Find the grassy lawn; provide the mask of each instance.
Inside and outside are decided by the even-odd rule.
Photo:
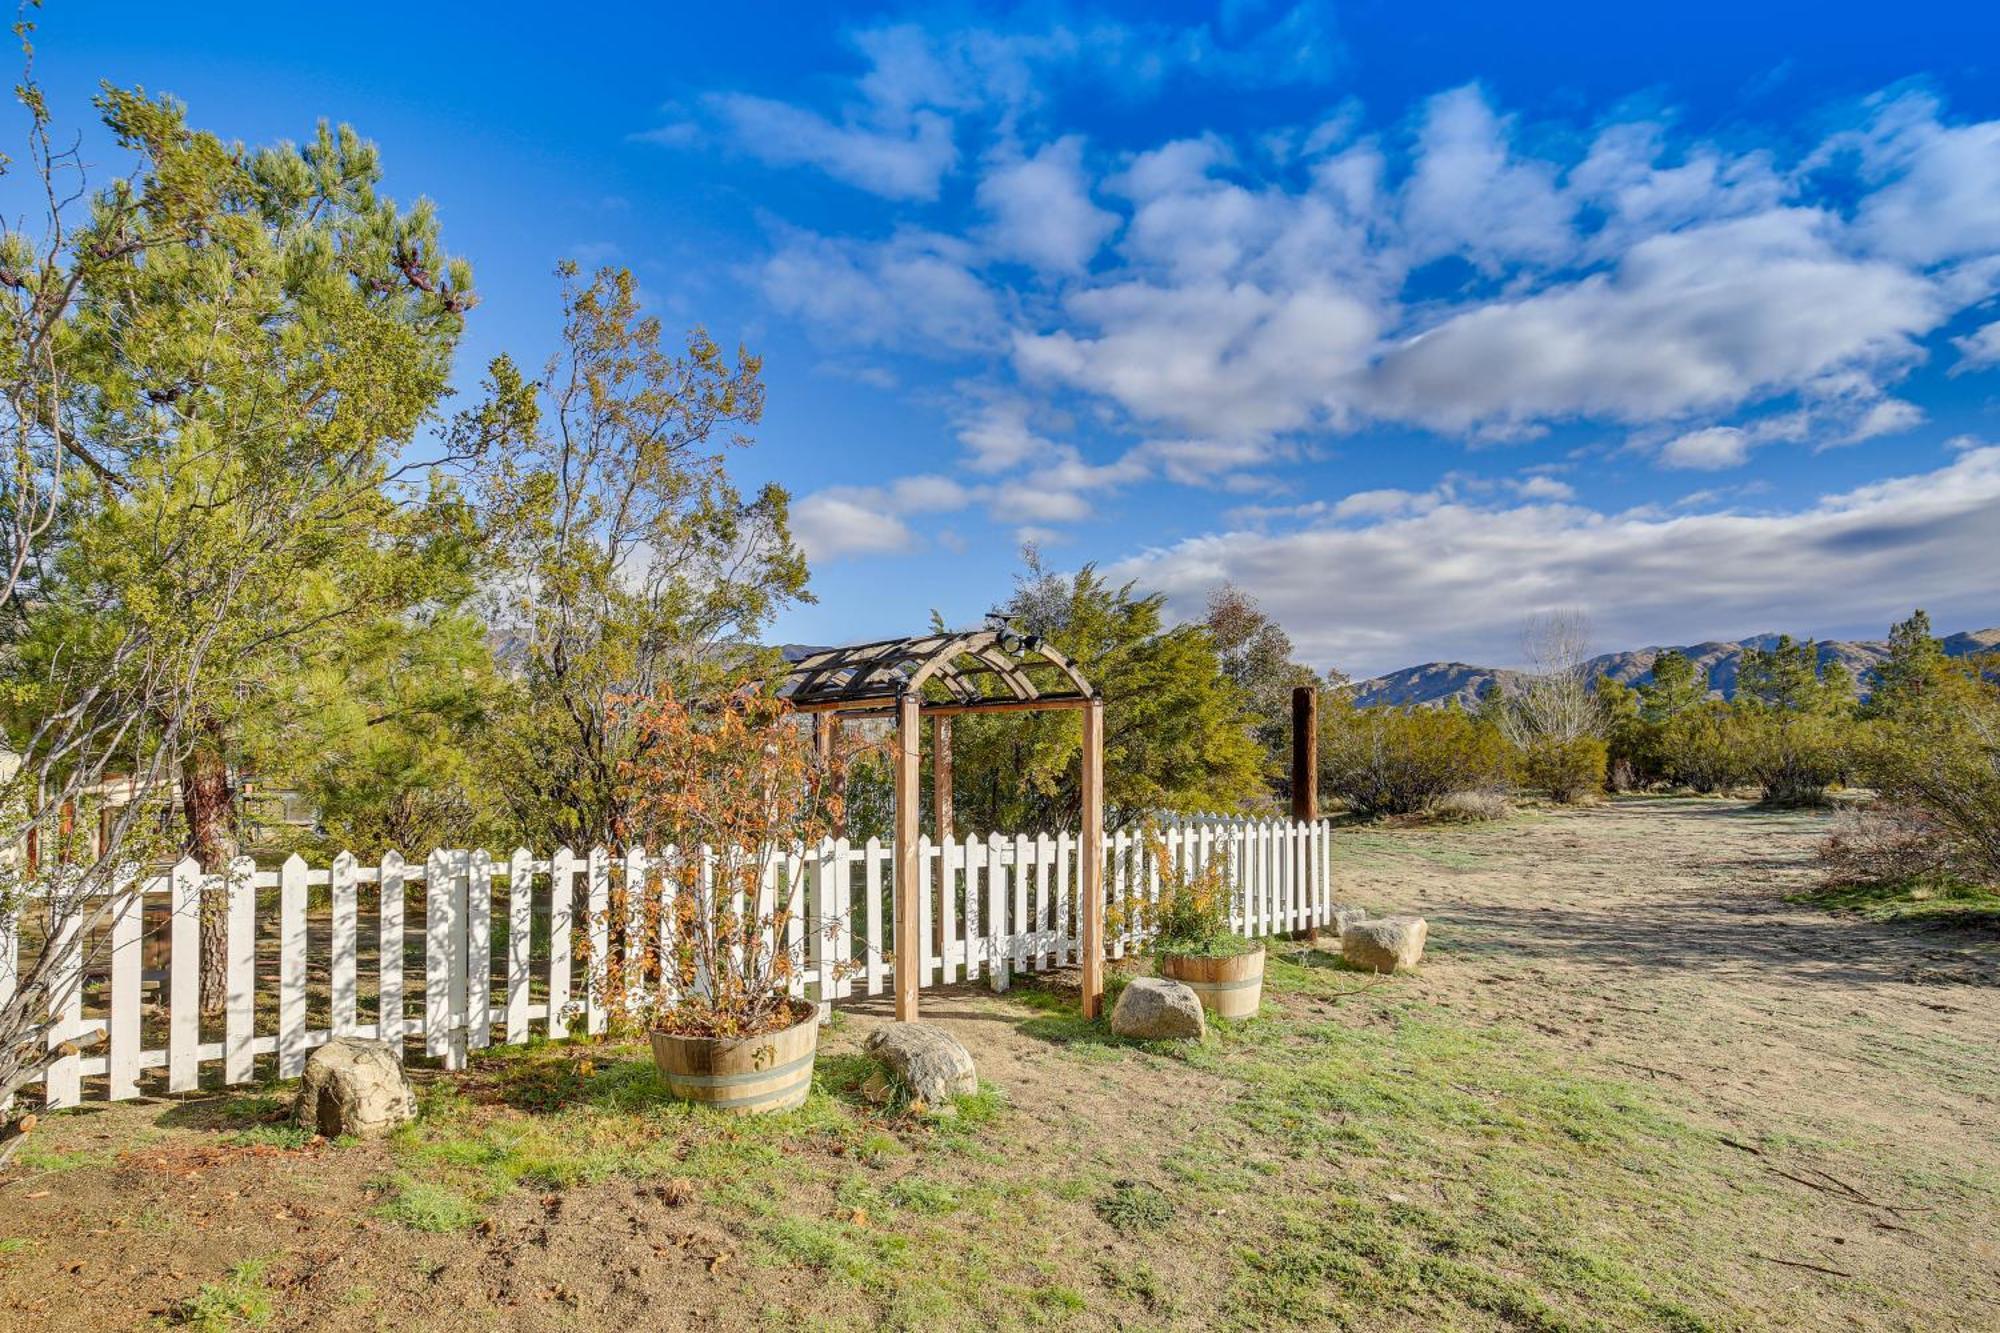
[[[1038,1118],[989,1085],[945,1118],[884,1115],[860,1098],[867,1058],[838,1050],[822,1056],[814,1095],[798,1112],[755,1120],[730,1120],[666,1101],[643,1048],[543,1046],[486,1058],[464,1082],[432,1084],[421,1119],[390,1145],[396,1170],[376,1180],[380,1217],[427,1233],[487,1227],[513,1203],[617,1180],[649,1184],[720,1223],[732,1248],[707,1257],[720,1265],[809,1268],[887,1326],[1012,1327],[1061,1322],[1086,1311],[1134,1326],[1199,1321],[1230,1327],[1377,1325],[1392,1314],[1431,1327],[1711,1327],[1726,1302],[1697,1272],[1722,1208],[1732,1152],[1654,1105],[1642,1089],[1556,1068],[1505,1030],[1475,1031],[1388,983],[1338,968],[1325,954],[1301,953],[1270,963],[1271,1000],[1259,1020],[1222,1025],[1198,1046],[1148,1046],[1116,1040],[1056,992],[1026,988],[979,1003],[1015,1024],[1056,1070],[1141,1072],[1199,1083],[1198,1107],[1106,1107],[1107,1117],[1152,1113],[1159,1131],[1136,1155],[1096,1153],[1088,1137],[1051,1145]]]

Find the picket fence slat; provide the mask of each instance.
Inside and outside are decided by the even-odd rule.
[[[404,952],[405,948],[404,916],[407,879],[405,860],[398,851],[392,850],[383,855],[378,877],[378,949],[379,953],[378,1032],[380,1039],[391,1043],[400,1059],[405,1032]]]
[[[533,862],[532,854],[525,848],[518,848],[510,855],[508,871],[508,960],[506,1006],[506,1041],[511,1044],[523,1042],[528,1038],[531,970]]]
[[[566,1030],[570,1000],[572,969],[572,934],[574,927],[574,883],[577,867],[572,849],[563,847],[555,850],[550,859],[550,943],[547,1032],[552,1037],[562,1035]]]
[[[336,1036],[353,1034],[357,1026],[358,924],[358,866],[353,854],[343,851],[335,857],[330,873],[332,920],[331,952],[332,1030]]]
[[[169,1092],[191,1091],[198,1085],[198,1065],[194,1048],[199,1038],[200,980],[199,976],[200,872],[198,864],[191,857],[176,864],[170,874],[169,907],[170,914],[169,1041]]]
[[[51,1021],[48,1041],[53,1049],[82,1037],[83,925],[79,909],[68,904],[55,916],[49,946],[56,961],[49,975],[48,1010]],[[59,1055],[48,1067],[45,1086],[45,1103],[51,1110],[74,1106],[80,1103],[81,1073],[79,1056],[72,1052]]]
[[[115,891],[110,932],[110,979],[107,1069],[107,1093],[111,1101],[137,1097],[140,1049],[140,947],[143,912],[143,886],[128,883]]]
[[[307,865],[296,853],[280,869],[280,989],[278,1035],[279,1077],[294,1078],[302,1071],[306,1055],[307,988]]]
[[[585,1000],[587,1033],[600,1036],[606,1029],[609,1018],[601,996],[607,977],[610,939],[609,904],[609,854],[604,848],[595,848],[588,854],[587,875],[587,910],[586,925],[590,947],[587,959]]]
[[[255,1074],[252,1046],[255,1036],[256,873],[254,863],[245,856],[232,861],[228,878],[226,908],[224,1081],[232,1085],[250,1082]]]
[[[426,1055],[444,1059],[451,1068],[455,1006],[453,954],[458,942],[463,940],[463,927],[455,885],[453,853],[441,850],[432,853],[426,864],[426,933],[425,962],[426,987],[424,1033]]]
[[[879,995],[883,990],[886,971],[883,932],[883,865],[885,851],[879,839],[871,837],[865,845],[865,916],[867,933],[866,948],[866,989],[870,996]]]

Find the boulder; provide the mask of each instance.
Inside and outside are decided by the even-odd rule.
[[[1366,910],[1360,907],[1336,905],[1333,911],[1333,934],[1337,939],[1343,936],[1349,928],[1367,920]]]
[[[978,1083],[973,1059],[960,1041],[940,1026],[917,1022],[892,1022],[874,1030],[865,1041],[863,1048],[883,1066],[864,1086],[864,1092],[878,1102],[888,1102],[899,1086],[913,1100],[935,1111],[951,1108],[953,1098],[977,1092]]]
[[[1111,1029],[1117,1036],[1139,1039],[1163,1039],[1200,1038],[1205,1034],[1205,1021],[1199,997],[1186,984],[1164,978],[1140,977],[1131,981],[1120,994],[1111,1017]]]
[[[296,1123],[330,1139],[341,1136],[376,1137],[417,1116],[417,1100],[391,1043],[355,1037],[338,1037],[314,1051],[306,1062],[294,1112]]]
[[[1344,930],[1341,938],[1343,959],[1351,965],[1381,974],[1415,967],[1422,957],[1427,934],[1427,921],[1417,916],[1397,916],[1356,922]]]

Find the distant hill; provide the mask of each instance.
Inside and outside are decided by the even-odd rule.
[[[1457,662],[1429,662],[1362,681],[1356,684],[1356,701],[1361,704],[1440,705],[1454,699],[1471,707],[1494,682],[1504,686],[1520,677],[1518,672]],[[1750,648],[1768,649],[1780,636],[1771,632],[1736,641],[1711,641],[1677,648],[1707,674],[1712,691],[1733,699],[1741,656]],[[1596,656],[1587,665],[1591,680],[1604,675],[1629,685],[1649,678],[1654,658],[1669,648],[1651,647]],[[1886,640],[1827,640],[1818,644],[1821,663],[1837,658],[1860,682],[1888,655]],[[1946,653],[1955,656],[2000,649],[2000,627],[1951,634],[1942,640]]]

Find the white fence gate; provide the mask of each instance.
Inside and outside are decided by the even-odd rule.
[[[421,1041],[423,1052],[459,1069],[472,1049],[606,1029],[599,982],[606,958],[657,947],[676,892],[671,848],[661,853],[556,850],[549,856],[440,850],[416,864],[392,852],[370,867],[344,852],[322,870],[295,856],[273,871],[239,860],[226,886],[225,1004],[219,1024],[200,1013],[200,904],[204,877],[191,859],[117,894],[102,938],[86,939],[75,918],[42,922],[61,961],[52,991],[50,1045],[67,1047],[47,1072],[43,1097],[50,1108],[137,1097],[146,1071],[163,1069],[166,1092],[193,1091],[216,1064],[226,1085],[255,1081],[259,1056],[276,1057],[263,1073],[297,1077],[311,1049],[341,1034]],[[1005,990],[1012,976],[1078,960],[1077,838],[1067,833],[921,841],[920,861],[921,987],[977,981]],[[824,1004],[885,990],[893,973],[893,846],[874,839],[798,848],[765,873],[767,895],[791,885],[790,943],[804,962],[790,983],[795,994]],[[1233,890],[1232,925],[1252,938],[1308,930],[1332,918],[1328,826],[1286,821],[1177,821],[1160,833],[1171,867],[1193,873],[1221,858]],[[1142,903],[1158,899],[1161,869],[1141,837],[1123,831],[1106,840],[1107,953],[1115,959],[1144,944]],[[13,993],[23,921],[0,921],[0,1002]],[[642,1001],[645,982],[634,968],[630,998]],[[613,897],[623,897],[624,920],[612,920]]]

